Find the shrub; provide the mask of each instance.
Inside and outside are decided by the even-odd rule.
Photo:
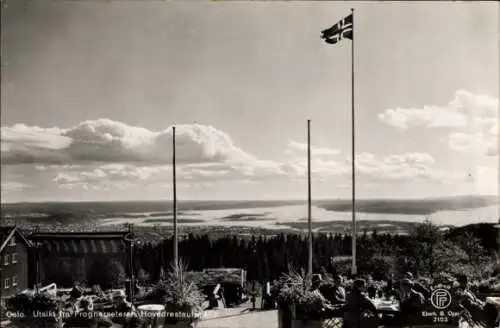
[[[320,297],[311,291],[311,278],[302,271],[301,273],[293,271],[291,273],[282,275],[278,282],[278,291],[277,300],[280,307],[291,305],[295,305],[297,313],[297,316],[304,320],[309,319],[313,320],[321,318],[321,311],[323,307],[323,303]]]
[[[62,304],[57,299],[46,294],[41,293],[32,295],[24,294],[19,294],[10,298],[7,300],[6,309],[9,311],[21,314],[23,315],[11,318],[14,323],[20,326],[29,327],[42,327],[47,326],[54,327],[59,327],[63,320],[58,316],[59,312],[62,308]],[[34,317],[34,313],[36,312],[48,314],[47,315]]]
[[[200,306],[205,299],[205,298],[194,282],[186,277],[186,265],[181,263],[178,265],[172,265],[170,271],[165,274],[165,279],[158,284],[155,289],[157,295],[162,297],[163,303],[173,305],[180,309],[187,308],[192,308]]]
[[[87,278],[89,285],[98,285],[104,290],[123,286],[123,282],[125,281],[125,271],[122,265],[118,261],[114,260],[109,261],[109,260],[102,258],[95,260],[88,273],[88,277]]]

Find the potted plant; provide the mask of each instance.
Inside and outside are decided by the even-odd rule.
[[[311,278],[303,273],[292,272],[288,274],[285,274],[279,279],[278,284],[277,303],[278,301],[278,318],[279,328],[321,328],[323,324],[323,303],[321,298],[311,290]]]
[[[16,315],[10,316],[9,320],[18,328],[61,328],[63,325],[61,315],[62,305],[60,301],[54,297],[43,293],[32,294],[19,294],[12,297],[7,300],[6,305],[7,310]]]
[[[165,307],[165,327],[190,327],[194,326],[201,316],[202,311],[202,307],[205,297],[192,279],[188,279],[187,275],[186,264],[180,263],[177,265],[172,265],[170,271],[166,273],[164,279],[160,281],[153,291],[153,298],[161,300]]]

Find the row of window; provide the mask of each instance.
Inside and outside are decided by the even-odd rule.
[[[4,289],[9,289],[10,287],[14,287],[18,285],[18,279],[17,275],[16,275],[11,278],[5,278],[4,281]]]
[[[13,264],[17,263],[17,253],[13,253],[11,254],[5,254],[4,256],[4,260],[3,262],[5,266],[8,266],[9,264]]]

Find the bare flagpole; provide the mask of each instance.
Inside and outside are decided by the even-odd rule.
[[[351,162],[352,166],[351,170],[352,172],[352,274],[355,275],[357,274],[356,254],[356,238],[357,234],[356,221],[356,182],[355,159],[356,155],[355,150],[355,109],[354,78],[354,14],[354,10],[355,9],[351,8],[352,16],[352,28],[351,51],[351,118],[352,140],[352,158]]]
[[[307,122],[307,142],[308,146],[307,151],[308,178],[307,182],[308,184],[308,248],[309,246],[308,253],[308,273],[311,278],[313,268],[313,257],[312,234],[312,213],[311,208],[312,204],[311,197],[311,158],[310,123],[310,119]]]
[[[172,162],[173,182],[173,227],[174,231],[173,244],[173,252],[174,264],[177,268],[179,264],[178,257],[178,242],[177,219],[177,203],[176,180],[176,143],[175,138],[176,140],[175,125],[173,128],[172,126],[173,132],[172,138],[173,142]]]

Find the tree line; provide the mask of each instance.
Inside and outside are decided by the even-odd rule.
[[[370,232],[365,232],[357,237],[357,266],[360,274],[371,274],[374,278],[383,279],[392,273],[396,274],[409,271],[430,276],[440,272],[465,273],[472,277],[482,278],[499,270],[498,252],[498,242],[489,237],[495,234],[480,232],[476,229],[445,233],[430,222],[415,226],[408,235],[393,235],[386,233],[378,233],[376,229]],[[189,270],[198,271],[209,268],[233,267],[247,269],[247,280],[266,281],[276,279],[283,273],[306,267],[308,255],[308,237],[303,234],[281,234],[269,237],[259,236],[248,237],[235,235],[212,239],[208,234],[201,235],[190,234],[179,241],[179,256],[188,266]],[[342,274],[348,274],[350,270],[350,257],[352,249],[351,235],[338,234],[314,234],[313,239],[313,270],[318,272],[324,269]],[[147,243],[134,248],[134,270],[142,280],[158,281],[163,270],[167,270],[173,259],[173,238],[167,238],[158,243]],[[331,258],[341,260],[332,264]]]

